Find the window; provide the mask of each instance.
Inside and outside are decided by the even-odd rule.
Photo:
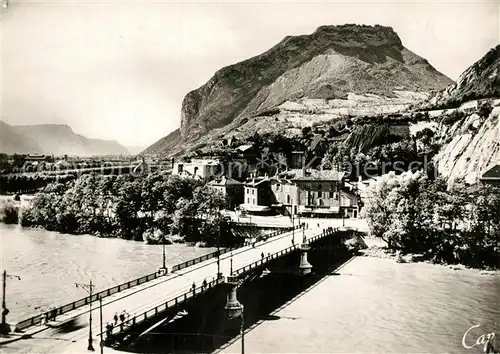
[[[252,191],[252,195],[254,195],[255,190],[253,188]]]
[[[287,194],[287,203],[289,204],[291,199],[289,194],[288,196]]]
[[[334,193],[333,192],[329,192],[329,198],[334,198]]]
[[[318,190],[321,191],[322,189],[322,185],[320,184],[318,184]]]
[[[280,189],[280,184],[276,184],[276,191],[279,191]]]

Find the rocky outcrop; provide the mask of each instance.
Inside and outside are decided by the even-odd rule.
[[[449,178],[450,183],[457,179],[463,179],[469,183],[476,183],[481,176],[489,166],[500,161],[500,118],[499,120],[500,107],[495,107],[488,117],[481,117],[475,113],[464,117],[450,126],[441,126],[439,130],[441,137],[450,141],[443,145],[439,153],[435,158],[439,173]]]
[[[457,107],[464,102],[477,99],[500,97],[500,44],[488,52],[488,53],[462,73],[456,82],[434,96],[426,105],[432,107]]]
[[[196,141],[207,133],[214,129],[224,127],[238,118],[252,118],[277,107],[287,101],[296,101],[303,98],[334,100],[345,100],[351,94],[366,95],[374,95],[391,98],[397,97],[396,91],[425,92],[432,90],[441,90],[453,82],[437,71],[424,59],[405,48],[397,34],[390,27],[372,26],[345,25],[319,27],[313,34],[287,37],[265,53],[236,64],[221,69],[203,86],[188,93],[182,102],[180,138],[176,132],[174,145],[172,137],[166,137],[154,144],[155,148],[151,148],[145,151],[171,154],[169,150],[180,142],[184,144]]]

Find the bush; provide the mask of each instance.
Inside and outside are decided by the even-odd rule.
[[[6,224],[18,224],[19,220],[19,209],[20,207],[11,202],[6,202],[8,203],[3,203],[0,207],[0,221]]]
[[[490,104],[486,102],[479,108],[478,115],[483,118],[487,118],[490,114],[492,112],[493,108]]]
[[[356,235],[357,236],[353,236],[353,238],[347,239],[344,243],[344,244],[349,251],[355,254],[359,253],[360,250],[368,248],[366,244],[360,236]]]

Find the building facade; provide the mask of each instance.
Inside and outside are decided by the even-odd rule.
[[[305,216],[324,217],[336,217],[340,216],[357,217],[359,212],[357,197],[353,194],[344,191],[344,173],[333,170],[315,170],[297,169],[284,172],[280,175],[293,183],[296,187],[295,191],[297,208],[297,212]]]
[[[226,199],[227,205],[225,206],[229,209],[233,209],[237,206],[243,203],[243,184],[240,182],[229,177],[223,176],[221,178],[217,178],[213,180],[208,183],[208,187],[212,189],[220,192]]]
[[[217,175],[220,174],[222,169],[219,161],[215,159],[194,159],[189,162],[174,162],[172,172],[173,176],[174,175],[184,176],[193,178],[208,179]]]

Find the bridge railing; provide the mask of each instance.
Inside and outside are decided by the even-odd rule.
[[[290,253],[294,251],[298,248],[298,245],[292,245],[280,251],[274,253],[267,256],[265,256],[259,260],[240,268],[233,271],[232,276],[237,276],[241,274],[243,274],[247,271],[267,263],[282,256]]]
[[[164,303],[160,304],[149,310],[142,313],[136,315],[123,322],[118,325],[113,326],[113,329],[111,330],[111,334],[117,334],[124,331],[124,330],[133,325],[139,324],[149,319],[170,308],[172,308],[210,289],[219,284],[224,283],[224,278],[214,278],[212,281],[208,282],[206,286],[201,285],[201,286],[193,288],[181,294],[174,298],[169,300]],[[107,334],[104,331],[102,334]],[[98,336],[101,334],[99,332]]]
[[[90,301],[96,301],[100,298],[102,299],[122,291],[129,289],[134,286],[140,285],[165,275],[159,272],[155,272],[104,290],[98,292],[92,295],[92,298],[86,297],[80,299],[56,308],[55,311],[55,315],[61,315],[84,306],[88,305]],[[172,272],[177,271],[212,258],[217,257],[217,251],[210,253],[173,266],[171,270]],[[40,314],[21,321],[17,323],[16,328],[18,330],[22,330],[41,323],[41,314]],[[291,226],[289,229],[284,229],[278,230],[270,234],[266,235],[266,238],[274,237],[280,234],[288,232],[292,230]],[[220,250],[221,254],[233,251],[241,247],[237,247],[227,248]],[[298,229],[299,225],[294,228]]]
[[[299,246],[294,244],[294,245],[288,247],[282,250],[269,255],[264,257],[259,260],[240,268],[233,271],[232,276],[237,276],[243,274],[247,271],[267,263],[273,260],[295,251]],[[333,229],[329,230],[325,229],[322,233],[316,235],[308,239],[306,239],[306,243],[309,244],[327,236],[331,235],[339,229]]]
[[[322,233],[316,235],[306,240],[308,244],[309,243],[312,243],[326,236],[332,235],[334,233],[340,230],[338,229],[340,228],[333,228],[329,229],[324,229]]]
[[[173,272],[186,268],[193,265],[207,260],[213,258],[217,257],[218,250],[213,252],[173,266],[171,270]],[[281,229],[266,235],[265,236],[266,239],[291,231],[293,228],[289,227],[287,228],[281,228]],[[233,251],[241,247],[239,246],[235,247],[225,248],[220,250],[220,255]],[[301,226],[297,225],[297,226],[293,227],[298,230]]]
[[[163,274],[155,272],[113,287],[92,294],[92,299],[88,296],[56,308],[55,311],[56,315],[61,315],[89,304],[90,301],[97,301],[99,297],[103,298],[133,287],[161,277]],[[37,315],[21,321],[17,323],[16,328],[18,330],[22,330],[41,323],[41,315]]]

